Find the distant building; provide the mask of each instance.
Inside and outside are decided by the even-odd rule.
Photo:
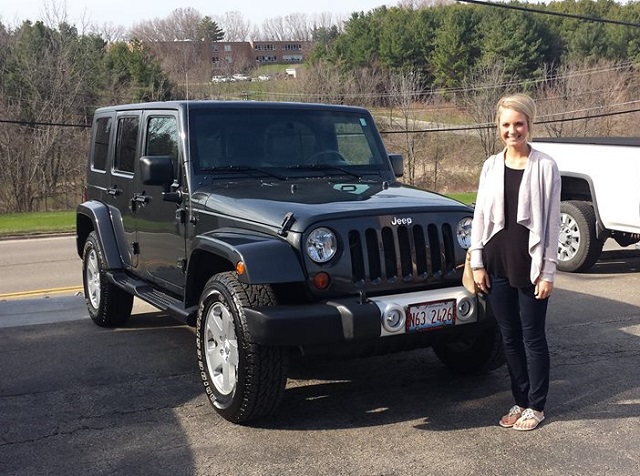
[[[266,41],[244,42],[227,42],[221,41],[212,43],[212,55],[211,60],[215,70],[227,70],[231,65],[233,70],[242,71],[258,66],[268,64],[298,64],[304,62],[312,47],[313,43],[309,41]]]
[[[303,63],[308,56],[314,43],[310,41],[270,41],[238,42],[172,41],[145,42],[145,47],[154,52],[161,62],[164,70],[175,80],[179,82],[184,79],[187,72],[192,79],[206,80],[215,77],[230,77],[234,74],[246,73],[258,66],[270,64],[278,64],[295,65]],[[295,73],[288,72],[289,75],[295,77]]]

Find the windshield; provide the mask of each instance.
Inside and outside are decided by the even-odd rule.
[[[345,173],[349,174],[378,173],[389,168],[386,160],[377,144],[370,117],[358,113],[305,109],[213,108],[192,110],[190,117],[190,132],[191,158],[196,173],[210,173],[223,170],[227,172],[253,170],[266,170],[282,168],[295,173]]]

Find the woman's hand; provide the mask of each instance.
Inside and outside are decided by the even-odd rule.
[[[490,287],[490,279],[489,275],[484,268],[480,268],[473,271],[473,278],[475,283],[478,288],[482,293],[487,294]]]
[[[542,300],[547,298],[551,295],[553,288],[553,282],[539,280],[535,286],[534,294],[536,298]]]

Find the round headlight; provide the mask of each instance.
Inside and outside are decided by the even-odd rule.
[[[462,219],[457,226],[457,237],[459,245],[464,249],[468,249],[471,245],[471,232],[472,218],[468,217]]]
[[[337,248],[337,240],[335,234],[327,228],[321,227],[312,231],[309,235],[306,241],[306,248],[308,256],[315,262],[320,263],[324,263],[328,261],[336,254]]]

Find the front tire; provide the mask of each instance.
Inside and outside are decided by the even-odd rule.
[[[580,201],[562,201],[561,206],[561,223],[558,247],[558,270],[568,272],[580,272],[585,271],[592,267],[600,257],[605,240],[597,239],[595,213],[593,207],[588,203]]]
[[[505,362],[502,339],[500,332],[496,324],[485,329],[477,335],[464,338],[457,341],[435,345],[433,349],[438,358],[450,369],[457,373],[468,375],[484,374],[490,371],[501,367]]]
[[[202,294],[196,325],[197,355],[201,378],[208,398],[213,407],[223,418],[234,423],[244,423],[266,416],[275,410],[283,397],[287,376],[288,355],[285,348],[260,345],[251,340],[243,307],[275,305],[275,298],[270,287],[263,285],[247,285],[239,282],[234,273],[222,273],[212,277],[207,283]]]
[[[114,327],[122,325],[130,318],[133,302],[133,296],[119,288],[109,281],[106,275],[106,266],[102,249],[95,230],[88,235],[83,252],[83,285],[86,304],[91,318],[96,324],[102,327]]]

